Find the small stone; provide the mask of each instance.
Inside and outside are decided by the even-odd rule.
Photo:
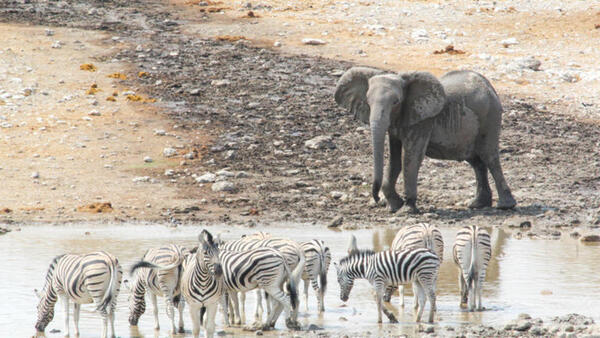
[[[166,157],[172,157],[176,155],[177,153],[176,149],[168,147],[163,149],[163,155]]]
[[[326,226],[329,228],[336,228],[343,224],[343,216],[339,215],[341,216],[337,216]]]
[[[192,160],[196,158],[196,153],[194,152],[188,152],[190,153],[186,153],[184,156],[185,159]]]
[[[195,178],[196,182],[201,183],[211,183],[215,182],[217,177],[216,176],[215,174],[208,172],[201,176]]]
[[[39,172],[34,172],[31,174],[31,178],[36,179],[38,179],[40,176]]]
[[[248,102],[247,108],[250,109],[254,109],[260,107],[261,104],[258,102],[250,102],[249,104]]]
[[[273,45],[275,47],[281,47],[282,45],[283,44],[279,41],[275,41]]]
[[[57,40],[56,42],[55,40],[51,46],[51,48],[55,49],[59,49],[62,48],[63,43],[61,41]]]
[[[530,221],[523,221],[525,222],[521,222],[519,226],[522,229],[529,229],[533,226],[532,225]]]
[[[234,176],[237,178],[247,178],[251,176],[246,172],[242,171],[241,171],[239,172]]]
[[[255,335],[260,336],[262,336],[263,335],[263,331],[259,330],[258,329],[255,333]]]
[[[332,136],[322,135],[313,138],[304,142],[304,144],[306,148],[318,150],[319,149],[335,149],[336,147],[332,140]]]
[[[529,330],[532,326],[532,323],[526,320],[521,320],[517,322],[517,325],[515,325],[514,330],[522,332]]]
[[[50,29],[45,29],[45,35],[48,36],[52,36],[54,35],[54,31]]]
[[[175,171],[172,169],[167,169],[166,171],[165,169],[164,175],[167,176],[173,176],[175,175]]]
[[[311,324],[309,325],[307,330],[310,331],[323,330],[323,328],[319,326],[314,324]]]
[[[591,235],[585,235],[580,238],[581,243],[582,242],[589,243],[595,243],[600,242],[600,235],[593,234]]]
[[[235,186],[233,183],[226,181],[221,181],[219,182],[213,183],[211,189],[215,192],[230,192],[235,190]]]
[[[235,158],[235,151],[233,150],[229,150],[224,153],[223,158],[226,160],[231,160]]]
[[[564,331],[567,332],[574,332],[575,329],[573,325],[569,325],[565,327]]]
[[[166,131],[161,129],[158,129],[154,130],[154,135],[159,136],[164,136],[166,135]]]
[[[97,110],[93,110],[89,112],[88,115],[93,116],[101,116],[101,113]]]
[[[345,194],[343,192],[337,191],[332,191],[330,194],[330,196],[334,199],[341,199]]]
[[[148,163],[152,163],[153,161],[153,159],[151,157],[147,156],[145,157],[144,158],[144,162]]]
[[[217,177],[218,176],[229,177],[234,177],[235,175],[234,173],[224,169],[222,169],[216,172]]]
[[[320,39],[310,38],[303,38],[302,41],[303,44],[308,45],[322,45],[326,44],[326,41]]]
[[[215,80],[211,81],[211,86],[218,87],[223,87],[229,85],[231,82],[228,80],[224,79],[222,80]]]
[[[195,88],[189,91],[190,96],[191,95],[200,95],[201,91],[201,89],[199,88]]]
[[[434,327],[435,326],[429,325],[424,329],[424,333],[434,333]]]
[[[505,39],[500,42],[502,44],[504,48],[508,48],[510,46],[519,44],[518,40],[514,37],[512,38]]]
[[[135,183],[144,182],[148,182],[150,181],[150,177],[148,176],[139,176],[141,177],[136,177],[133,179],[131,180]]]

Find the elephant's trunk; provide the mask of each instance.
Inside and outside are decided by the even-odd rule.
[[[375,202],[379,202],[379,193],[382,184],[384,160],[384,148],[386,131],[388,130],[390,117],[388,112],[384,109],[371,109],[370,124],[372,137],[373,157],[373,176],[372,195]]]

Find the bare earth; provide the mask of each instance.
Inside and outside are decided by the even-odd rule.
[[[599,221],[600,139],[597,132],[600,80],[598,2],[506,1],[496,5],[469,1],[352,1],[348,2],[320,1],[204,2],[179,0],[170,2],[81,2],[76,4],[45,2],[12,2],[0,12],[3,38],[0,117],[3,123],[2,164],[5,186],[0,196],[1,219],[7,222],[67,222],[92,219],[113,220],[220,222],[249,225],[264,222],[283,221],[327,223],[341,215],[344,227],[367,227],[379,224],[398,225],[426,221],[450,224],[474,222],[495,225],[518,225],[527,220],[540,227],[536,235],[543,236],[561,227],[584,226],[586,231],[594,230]],[[514,211],[483,210],[473,211],[466,208],[474,193],[474,176],[467,164],[426,160],[420,174],[418,203],[424,214],[414,217],[403,210],[392,216],[369,199],[371,161],[368,131],[333,102],[332,91],[340,74],[355,63],[394,70],[421,69],[440,75],[451,69],[471,68],[488,76],[501,94],[506,110],[501,144],[503,169],[519,205]],[[198,181],[206,172],[217,175],[208,181],[231,181],[232,192],[213,192],[213,183]],[[331,139],[322,149],[308,149],[304,142],[320,135]],[[101,214],[81,210],[91,203],[111,203]],[[302,38],[321,38],[325,45],[303,45]],[[133,102],[124,96],[128,93],[157,102]],[[96,72],[79,70],[84,62],[96,65]],[[101,90],[91,96],[85,93],[93,83]],[[164,148],[172,148],[175,156],[163,156]],[[126,79],[106,77],[116,72],[124,74]],[[105,100],[116,91],[115,102]],[[44,34],[49,26],[55,35]]]

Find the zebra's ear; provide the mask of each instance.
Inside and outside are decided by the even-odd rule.
[[[123,285],[126,287],[129,292],[131,292],[132,288],[131,289],[131,284],[130,284],[128,279],[124,279],[123,281]]]
[[[337,262],[335,262],[333,263],[336,270],[336,273],[339,272],[340,267],[339,266]]]
[[[41,294],[39,290],[38,289],[34,289],[34,292],[37,298],[40,299],[41,299]]]
[[[352,235],[351,236],[348,249],[348,254],[352,254],[354,252],[358,251],[357,242],[356,236]]]

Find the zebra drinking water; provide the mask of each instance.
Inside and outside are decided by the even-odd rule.
[[[461,298],[460,307],[465,309],[468,300],[470,311],[479,310],[483,309],[481,300],[482,286],[485,279],[487,267],[491,256],[491,242],[490,237],[486,230],[475,225],[471,225],[463,228],[458,231],[453,248],[453,257],[455,262],[459,268],[459,283]]]
[[[434,225],[423,223],[414,225],[406,226],[399,230],[393,240],[391,247],[392,250],[401,251],[418,248],[427,248],[434,252],[440,260],[440,265],[443,260],[444,243],[442,235],[439,229]],[[390,287],[386,292],[384,299],[385,302],[389,302],[395,287]],[[398,287],[400,291],[400,306],[404,307],[404,287],[400,284]]]
[[[159,327],[157,296],[165,297],[168,318],[170,318],[172,327],[171,331],[173,334],[177,333],[177,329],[175,325],[175,319],[174,308],[176,307],[179,312],[179,333],[184,333],[183,314],[184,304],[180,294],[180,282],[182,274],[182,265],[185,256],[190,251],[179,245],[172,244],[164,247],[150,249],[144,254],[143,259],[132,266],[131,271],[131,275],[135,274],[131,288],[129,322],[131,326],[137,326],[139,318],[145,311],[145,293],[149,292],[154,307],[155,329],[158,331]]]
[[[307,242],[301,243],[304,253],[306,262],[302,276],[304,283],[305,307],[306,311],[308,311],[308,292],[309,280],[317,295],[319,312],[324,312],[324,296],[326,291],[327,281],[327,274],[331,260],[331,254],[329,249],[322,240],[313,239],[313,240]]]
[[[79,317],[81,305],[93,302],[101,316],[103,325],[102,338],[107,337],[108,324],[110,321],[111,331],[111,337],[115,337],[114,322],[114,313],[122,277],[122,270],[116,257],[104,251],[100,251],[82,255],[66,254],[55,257],[52,261],[48,269],[45,280],[45,284],[41,292],[36,292],[40,300],[38,306],[38,317],[35,326],[37,331],[36,335],[42,335],[45,329],[54,316],[54,307],[58,297],[61,298],[65,313],[64,332],[67,337],[70,333],[69,326],[69,302],[73,300],[74,306],[73,316],[75,327],[75,334],[79,336]]]
[[[219,259],[219,252],[216,243],[214,243],[212,235],[204,229],[199,236],[199,245],[196,252],[186,256],[183,265],[183,274],[181,280],[181,293],[188,304],[190,308],[190,313],[193,325],[193,336],[198,338],[201,326],[205,327],[205,337],[211,337],[214,335],[215,325],[215,317],[219,302],[224,303],[225,288],[222,281],[223,271]],[[207,319],[203,323],[203,316],[205,312]]]
[[[356,245],[356,238],[352,236],[348,255],[340,260],[339,264],[335,264],[337,272],[337,277],[341,292],[340,297],[343,302],[348,300],[355,279],[367,279],[375,289],[378,312],[378,322],[382,323],[382,312],[388,317],[391,322],[397,322],[395,316],[383,305],[383,296],[387,287],[412,282],[415,296],[415,321],[420,322],[427,299],[430,303],[429,322],[433,322],[436,309],[436,297],[435,292],[440,260],[434,253],[427,249],[410,249],[400,252],[393,250],[389,250],[376,253],[371,250],[359,250]]]

